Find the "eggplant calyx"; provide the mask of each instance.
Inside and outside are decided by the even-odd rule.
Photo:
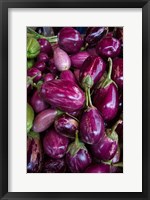
[[[114,141],[118,141],[118,136],[116,132],[114,131],[116,130],[108,129],[106,131],[108,137]]]
[[[117,167],[123,167],[123,162],[120,162],[116,163],[112,163],[112,166]]]
[[[92,87],[94,83],[90,75],[87,75],[87,76],[83,78],[82,82],[82,86],[86,91],[86,88],[91,88]]]
[[[31,131],[27,133],[27,136],[30,138],[36,139],[40,139],[40,134],[33,131]]]
[[[103,160],[101,161],[103,164],[112,165],[112,160],[104,161]]]
[[[64,112],[60,110],[57,110],[57,116],[59,116],[63,114],[64,114]]]

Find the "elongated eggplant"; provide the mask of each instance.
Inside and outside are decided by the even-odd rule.
[[[67,137],[65,137],[56,132],[56,130],[52,128],[53,129],[48,130],[46,134],[43,139],[43,146],[45,153],[49,156],[54,159],[58,159],[63,157],[65,154],[67,150],[69,141]]]
[[[71,117],[65,114],[62,115],[56,118],[54,123],[55,129],[57,132],[67,137],[71,138],[75,138],[75,133],[78,129],[79,125],[78,121]]]
[[[58,34],[58,43],[60,47],[61,48],[69,54],[74,54],[80,51],[81,48],[83,43],[83,40],[79,32],[73,28],[69,27],[65,27],[63,28],[62,28]]]
[[[37,115],[34,120],[33,127],[32,126],[33,131],[37,132],[39,132],[37,133],[42,132],[49,128],[53,123],[57,115],[58,117],[58,115],[62,113],[58,110],[54,109],[49,108],[51,109],[48,109],[44,110]]]
[[[41,172],[42,164],[42,159],[43,155],[42,152],[42,148],[39,134],[32,131],[28,133],[27,144],[27,172],[30,173],[37,173]]]
[[[32,107],[30,107],[32,106],[27,103],[27,134],[29,132],[32,127],[34,118],[34,112]]]
[[[91,165],[87,168],[86,169],[84,172],[85,173],[110,173],[110,165],[102,163],[98,164],[93,164]]]
[[[64,80],[51,80],[53,81],[45,82],[42,86],[40,92],[41,97],[47,102],[51,104],[52,106],[56,107],[61,110],[68,112],[73,112],[73,111],[81,109],[84,106],[85,98],[84,92],[74,83],[72,81]]]
[[[108,58],[110,64],[109,67],[109,71],[107,76],[106,79],[103,80],[100,85],[96,90],[95,95],[94,93],[93,103],[97,108],[100,112],[104,120],[109,121],[113,119],[114,119],[117,114],[119,105],[119,101],[118,90],[116,84],[112,81],[111,77],[112,67],[112,61],[110,57],[109,60]]]
[[[98,82],[104,73],[106,68],[106,65],[102,58],[101,58],[97,56],[89,56],[84,62],[80,71],[80,75],[79,79],[83,88],[85,89],[88,88],[92,88],[92,86]]]
[[[87,166],[91,164],[91,158],[90,154],[89,154],[87,149],[84,144],[80,140],[79,142],[78,136],[78,132],[76,132],[76,135],[75,142],[71,143],[68,148],[66,155],[66,160],[68,167],[72,173],[76,173],[83,172]]]
[[[80,69],[81,68],[83,63],[88,56],[90,56],[90,54],[86,51],[83,51],[79,52],[76,54],[70,56],[71,61],[71,65],[75,68]]]

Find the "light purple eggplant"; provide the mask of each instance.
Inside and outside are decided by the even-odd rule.
[[[74,54],[80,51],[81,48],[83,43],[83,40],[79,32],[73,28],[69,27],[65,27],[63,28],[62,28],[58,34],[58,43],[60,47],[61,48],[69,54]]]
[[[50,57],[54,56],[53,55],[53,51],[52,47],[50,43],[47,39],[43,38],[39,38],[41,39],[38,39],[38,41],[40,45],[40,51],[41,53],[45,53]]]
[[[42,163],[43,155],[41,143],[39,134],[32,131],[28,133],[27,142],[27,172],[30,173],[37,173],[41,172],[42,167]]]
[[[72,81],[72,82],[77,83],[77,81],[72,71],[70,70],[64,70],[66,71],[62,71],[60,75],[60,79]]]
[[[79,125],[78,121],[71,117],[66,114],[64,114],[60,116],[55,119],[54,126],[56,131],[61,134],[67,137],[71,138],[75,138],[75,134],[78,129]]]
[[[79,173],[84,171],[87,166],[91,164],[92,161],[91,158],[90,154],[89,154],[87,149],[84,144],[85,143],[80,142],[78,138],[78,134],[76,131],[76,137],[74,142],[69,145],[66,155],[66,162],[68,167],[72,173]]]
[[[54,50],[54,63],[58,71],[64,71],[69,69],[71,65],[71,61],[70,58],[66,52],[58,47]]]
[[[52,109],[51,108],[47,109],[42,111],[43,112],[38,113],[38,114],[35,118],[33,124],[33,128],[32,126],[33,131],[37,132],[38,133],[42,132],[48,129],[53,123],[57,115],[58,116],[60,114],[62,114],[62,112],[56,109]]]
[[[84,93],[76,84],[71,81],[66,80],[62,80],[58,79],[60,80],[54,80],[47,82],[43,83],[42,88],[41,86],[40,94],[43,99],[50,104],[55,107],[66,112],[72,112],[80,109],[83,108],[85,101],[85,97]]]
[[[124,88],[123,87],[123,59],[121,58],[115,58],[113,61],[112,74],[112,78],[120,89]]]
[[[36,90],[32,96],[31,99],[30,103],[35,112],[38,113],[48,108],[49,106],[40,96],[38,90]]]
[[[59,159],[63,157],[66,153],[68,146],[69,141],[68,138],[65,137],[56,132],[57,131],[53,128],[49,130],[48,130],[46,134],[43,139],[43,144],[44,152],[50,157],[54,159]]]
[[[80,75],[79,80],[81,84],[84,89],[88,88],[92,88],[92,86],[98,82],[104,73],[106,68],[106,65],[102,58],[101,58],[98,56],[89,56],[84,62],[80,71]]]
[[[99,164],[93,164],[91,165],[87,168],[86,169],[84,172],[85,173],[110,173],[110,165],[108,164],[101,163]]]
[[[79,52],[76,54],[70,56],[71,61],[71,65],[75,68],[80,69],[81,68],[83,63],[88,56],[90,56],[90,54],[86,51],[83,51]]]
[[[119,105],[119,101],[118,90],[116,84],[112,81],[111,77],[112,67],[112,61],[110,57],[109,60],[109,71],[107,77],[101,82],[99,87],[95,90],[95,93],[93,99],[93,103],[100,112],[102,116],[105,121],[109,121],[113,119],[114,119],[117,114]]]

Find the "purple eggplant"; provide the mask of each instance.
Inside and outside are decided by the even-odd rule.
[[[40,96],[38,90],[36,90],[32,96],[31,99],[30,103],[35,112],[38,113],[48,108],[49,106]]]
[[[45,74],[44,78],[44,82],[50,81],[54,79],[55,78],[53,74],[52,73],[48,73],[46,74]]]
[[[118,172],[118,166],[116,165],[115,167],[115,164],[119,163],[120,159],[120,148],[119,145],[115,155],[114,156],[111,161],[111,165],[110,170],[111,173],[115,173]]]
[[[60,116],[55,119],[54,126],[56,131],[61,134],[67,137],[71,138],[75,138],[75,134],[78,129],[79,125],[78,121],[71,117],[66,114],[64,114]]]
[[[74,75],[78,83],[79,83],[79,79],[80,71],[79,69],[75,69],[74,71]]]
[[[51,58],[48,63],[47,71],[51,73],[52,73],[52,75],[56,76],[59,72],[56,67],[53,60]]]
[[[40,53],[37,57],[37,61],[39,62],[43,62],[47,63],[49,60],[49,58],[47,54],[45,53]]]
[[[28,133],[27,144],[27,172],[30,173],[39,173],[41,171],[42,165],[42,148],[40,140],[40,138],[39,134],[32,131]]]
[[[57,115],[58,116],[60,114],[62,114],[62,112],[58,110],[54,109],[47,109],[45,110],[44,110],[37,115],[34,120],[33,127],[32,126],[33,131],[37,132],[38,133],[42,132],[49,128],[53,123]]]
[[[99,56],[97,53],[95,48],[94,47],[92,48],[88,48],[87,51],[90,55],[91,56]]]
[[[80,140],[79,142],[78,136],[78,132],[76,132],[76,137],[74,142],[69,145],[66,155],[66,162],[68,166],[68,167],[72,173],[76,173],[83,172],[87,166],[91,164],[92,161],[91,158],[90,154],[89,154],[87,149],[84,144]]]
[[[58,47],[54,50],[54,63],[58,71],[64,71],[69,69],[71,65],[71,61],[70,58],[66,52]]]
[[[38,41],[40,45],[40,52],[43,53],[47,54],[50,58],[51,57],[53,56],[53,51],[52,47],[50,43],[47,39],[43,38],[39,38],[41,39],[38,39]]]
[[[90,54],[86,51],[83,51],[79,52],[76,54],[70,56],[71,61],[71,65],[75,68],[80,69],[81,68],[83,63],[88,56],[90,56]]]
[[[34,65],[33,67],[34,67],[41,71],[42,72],[46,69],[46,65],[45,62],[41,61],[37,61]]]
[[[123,87],[123,59],[121,58],[115,58],[113,61],[112,76],[112,78],[120,89],[124,88]]]
[[[96,47],[97,53],[104,58],[108,58],[109,57],[113,58],[119,55],[121,50],[121,42],[117,39],[116,38],[107,36],[107,37],[102,38],[98,43]]]
[[[43,139],[43,147],[46,154],[50,157],[54,159],[59,159],[63,157],[66,153],[68,146],[69,141],[68,138],[65,137],[56,132],[56,130],[52,128],[53,129],[48,130],[46,134]]]
[[[33,78],[31,77],[35,77],[33,80],[33,82],[37,83],[42,77],[41,71],[38,69],[34,67],[33,67],[27,70],[27,76]]]
[[[116,84],[112,81],[111,77],[112,67],[112,61],[110,57],[109,60],[108,58],[110,64],[109,67],[109,71],[107,77],[101,82],[99,87],[96,89],[93,100],[93,103],[97,108],[100,112],[102,116],[105,121],[109,121],[113,119],[114,119],[117,114],[118,110],[119,102],[118,90]]]
[[[66,169],[66,164],[64,158],[58,159],[47,158],[44,162],[42,169],[42,172],[45,173],[65,173]]]
[[[97,158],[99,160],[107,161],[112,159],[115,155],[117,151],[118,147],[118,136],[115,130],[120,122],[121,121],[117,121],[117,123],[110,129],[106,129],[105,133],[103,137],[98,144],[94,145],[91,146],[91,151],[95,158]]]
[[[77,81],[72,71],[71,70],[68,70],[61,72],[60,77],[60,79],[72,81],[72,82],[77,83]]]
[[[95,46],[100,39],[105,35],[106,35],[106,34],[108,30],[108,28],[104,27],[89,27],[87,30],[85,38],[85,41],[91,46]]]
[[[61,48],[69,54],[74,54],[80,51],[81,48],[83,43],[83,40],[79,32],[73,28],[69,27],[65,27],[63,28],[62,28],[58,34],[58,43],[60,47]]]
[[[102,58],[101,58],[97,56],[89,56],[84,62],[80,71],[80,75],[79,79],[83,88],[85,89],[88,88],[92,88],[92,86],[98,82],[104,73],[106,68],[106,65]]]
[[[91,165],[87,168],[86,169],[84,172],[85,173],[110,173],[110,165],[108,164],[101,163],[99,164],[93,164]]]
[[[47,102],[51,104],[52,106],[56,107],[61,110],[68,112],[72,112],[80,109],[84,106],[85,98],[84,92],[74,83],[72,81],[64,80],[51,80],[53,81],[45,82],[42,86],[40,92],[41,97]]]
[[[123,143],[123,119],[122,121],[120,118],[121,122],[116,129],[116,131],[118,135],[119,139],[119,143]]]

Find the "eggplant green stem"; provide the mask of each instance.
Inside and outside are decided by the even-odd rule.
[[[118,126],[118,125],[122,123],[122,121],[123,120],[119,119],[112,128],[112,130],[111,128],[112,132],[114,132]]]
[[[121,162],[117,163],[115,163],[113,164],[112,162],[112,166],[117,167],[123,167],[123,163]]]
[[[88,107],[88,90],[87,92],[88,88],[85,88],[85,92],[86,100],[86,107]]]
[[[66,112],[65,114],[72,118],[78,122],[80,121],[77,119],[77,118],[70,114]]]
[[[76,130],[75,135],[75,143],[77,146],[79,142],[78,133],[80,131]]]
[[[87,106],[92,107],[93,107],[92,100],[91,99],[90,88],[87,89],[88,101],[89,105]]]

